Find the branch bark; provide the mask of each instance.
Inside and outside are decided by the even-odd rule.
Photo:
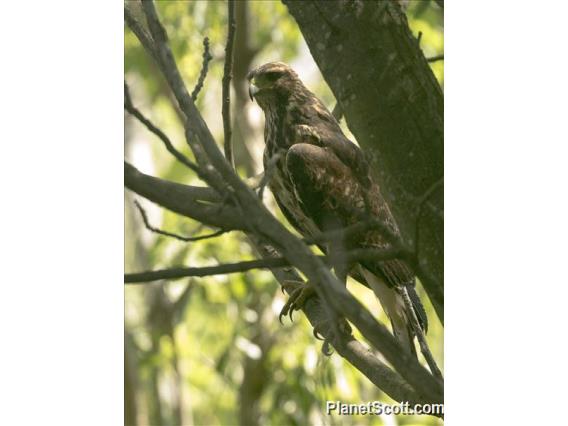
[[[421,243],[417,250],[420,263],[434,279],[422,281],[439,317],[443,323],[443,220],[439,214],[443,209],[443,191],[437,191],[430,198],[423,211],[421,219],[417,218],[417,204],[424,193],[443,177],[443,97],[441,89],[409,28],[405,15],[396,2],[389,0],[372,2],[356,0],[349,2],[339,0],[302,2],[283,0],[298,24],[314,58],[343,111],[348,126],[371,161],[375,176],[396,217],[405,241],[412,247],[416,226],[421,228]]]
[[[230,96],[231,92],[230,87],[233,65],[233,49],[235,37],[235,31],[236,27],[235,18],[235,0],[228,0],[227,4],[228,10],[228,31],[225,51],[224,72],[222,82],[222,112],[224,135],[224,151],[226,159],[233,168],[235,167],[234,163],[232,143],[232,134],[231,111]]]
[[[163,131],[156,126],[139,111],[133,104],[130,95],[128,86],[125,81],[124,86],[124,95],[125,99],[124,104],[124,108],[139,121],[152,133],[158,137],[164,144],[167,150],[180,162],[192,170],[199,176],[201,175],[197,165],[190,160],[175,148],[171,141]]]
[[[213,238],[217,237],[227,232],[228,231],[223,230],[219,230],[208,234],[196,236],[184,236],[174,233],[157,228],[151,225],[148,218],[147,214],[145,210],[140,204],[136,199],[134,202],[140,214],[146,228],[150,231],[157,234],[169,237],[185,242],[195,242]]]
[[[414,359],[404,356],[404,352],[383,325],[378,323],[364,308],[357,310],[358,301],[354,308],[351,300],[356,301],[341,287],[342,293],[337,303],[349,303],[349,319],[356,318],[353,322],[374,345],[382,346],[381,352],[390,360],[395,359],[393,363],[396,369],[404,371],[404,375],[410,378],[405,380],[377,359],[369,358],[371,353],[361,345],[353,344],[343,340],[337,341],[336,350],[360,370],[374,383],[392,397],[400,401],[407,398],[409,384],[406,380],[412,383],[422,383],[418,387],[421,391],[413,393],[414,397],[407,400],[416,401],[441,402],[442,396],[437,390],[439,385],[430,383],[429,374]],[[218,197],[214,191],[207,188],[187,186],[144,175],[125,162],[125,185],[140,195],[177,213],[193,218],[203,215],[213,217],[210,212],[203,213],[197,200],[217,201]],[[328,318],[322,299],[309,299],[303,310],[312,324],[318,324]],[[247,234],[262,257],[269,258],[280,257],[278,251],[273,247],[272,242],[263,239],[249,231]],[[286,280],[297,281],[302,280],[292,267],[273,268],[286,263],[280,259],[275,261],[272,271],[281,284]],[[231,225],[239,229],[243,225],[237,222],[221,226],[219,221],[216,226],[226,227]],[[171,273],[186,276],[188,269]],[[227,213],[230,218],[235,219],[235,213]],[[158,276],[159,279],[175,277],[171,276]],[[138,278],[157,278],[155,277],[143,276]],[[212,271],[201,271],[208,274]],[[314,257],[310,252],[307,256]],[[381,364],[384,368],[377,369]],[[401,387],[401,383],[406,385]]]
[[[354,338],[341,335],[333,342],[338,353],[363,373],[374,384],[392,398],[398,401],[408,401],[413,403],[436,402],[435,398],[417,393],[409,383],[387,365],[376,357],[374,353]],[[187,186],[155,178],[142,174],[129,164],[125,162],[125,184],[133,191],[166,208],[188,217],[195,218],[203,212],[196,213],[193,204],[196,200],[219,201],[217,194],[212,190],[207,188]],[[263,259],[254,262],[259,265],[269,267],[284,289],[288,292],[288,287],[283,284],[287,281],[302,281],[301,276],[289,264],[272,245],[253,234],[247,233],[252,245]],[[151,279],[172,279],[180,277],[206,275],[212,272],[225,273],[231,272],[230,268],[236,269],[240,271],[244,270],[241,265],[237,266],[232,265],[220,272],[217,265],[208,270],[201,268],[187,268],[166,272],[155,271],[148,273],[134,274],[124,282],[144,281]],[[328,318],[327,313],[320,298],[314,298],[307,301],[303,311],[312,325],[320,324]],[[189,207],[179,200],[189,200]],[[157,275],[151,276],[152,272]],[[248,266],[258,266],[250,264]],[[197,270],[198,274],[193,274]]]
[[[357,301],[333,275],[323,262],[311,253],[309,247],[286,229],[262,204],[251,189],[235,174],[216,144],[211,133],[192,100],[181,78],[171,51],[167,43],[167,34],[159,21],[153,2],[143,2],[142,4],[155,45],[159,67],[171,88],[186,118],[186,137],[196,143],[206,154],[211,165],[211,171],[218,173],[219,178],[212,182],[215,190],[222,194],[227,194],[237,207],[237,214],[247,221],[247,228],[249,235],[261,237],[276,248],[283,256],[303,272],[312,283],[327,309],[330,307],[350,320],[373,346],[378,349],[400,374],[416,391],[432,402],[441,402],[443,398],[443,385],[437,380],[415,359],[405,352],[388,330],[373,317],[361,303]],[[136,189],[168,203],[180,211],[179,200],[174,203],[164,198],[162,194],[151,193],[141,185]],[[197,209],[193,205],[185,210],[194,215]],[[212,224],[227,229],[233,228],[225,224]],[[205,223],[211,220],[205,217]]]
[[[334,347],[338,353],[360,371],[374,384],[392,398],[397,401],[425,402],[429,399],[420,395],[396,372],[383,362],[368,348],[352,336],[339,335],[334,342]],[[329,318],[320,298],[310,298],[302,309],[311,325],[320,324]],[[259,255],[266,259],[270,259],[280,256],[277,250],[268,243],[255,236],[248,236],[251,243]],[[271,269],[273,274],[287,293],[289,289],[284,283],[288,281],[303,281],[301,276],[291,267]]]
[[[234,263],[230,263],[204,267],[180,267],[136,273],[131,273],[125,274],[125,283],[142,283],[166,279],[171,280],[189,277],[202,277],[206,276],[236,273],[249,271],[255,269],[270,269],[287,266],[291,266],[290,262],[284,257],[272,257],[274,258],[259,259]],[[378,260],[386,260],[399,258],[399,252],[395,250],[367,249],[363,250],[356,250],[345,253],[345,260],[349,262],[359,261],[367,259]],[[332,259],[328,256],[317,256],[328,263]]]
[[[207,75],[209,62],[213,58],[210,53],[209,42],[209,38],[204,36],[203,43],[203,53],[202,57],[203,59],[202,66],[198,80],[198,81],[191,94],[193,101],[195,102],[200,91],[203,86],[205,79]]]
[[[189,186],[164,180],[141,173],[133,166],[125,161],[124,166],[124,183],[127,188],[171,211],[193,219],[209,226],[221,228],[225,230],[243,230],[242,222],[239,218],[240,214],[239,210],[222,199],[211,188]]]

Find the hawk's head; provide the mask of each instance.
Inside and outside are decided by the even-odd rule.
[[[286,102],[291,94],[295,94],[302,93],[305,89],[301,81],[295,71],[286,64],[282,62],[272,62],[263,65],[249,72],[246,78],[250,81],[249,94],[252,100],[256,99],[259,105],[263,110],[269,108],[277,102]]]

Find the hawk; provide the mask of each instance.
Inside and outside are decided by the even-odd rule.
[[[336,119],[316,96],[306,88],[294,70],[283,62],[270,62],[251,71],[248,75],[250,100],[256,100],[265,115],[265,148],[263,158],[265,177],[280,209],[292,226],[305,237],[312,237],[323,232],[339,230],[359,222],[365,214],[377,219],[395,234],[400,235],[396,222],[371,175],[369,166],[361,150],[345,136]],[[394,336],[407,351],[415,355],[414,333],[406,306],[398,288],[406,287],[422,329],[427,330],[427,318],[423,307],[415,291],[415,275],[401,260],[346,262],[342,254],[349,250],[365,248],[385,248],[390,245],[378,230],[367,230],[358,235],[338,238],[319,247],[331,258],[336,276],[343,281],[350,275],[373,290],[390,320]],[[300,308],[305,296],[286,302],[284,313]]]

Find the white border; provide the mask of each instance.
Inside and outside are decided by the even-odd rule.
[[[122,187],[123,127],[123,28],[122,5],[118,2],[12,2],[3,3],[0,37],[3,41],[0,85],[1,133],[0,176],[2,184],[0,255],[2,270],[0,304],[1,349],[0,354],[0,415],[3,424],[114,425],[123,423],[123,191]]]

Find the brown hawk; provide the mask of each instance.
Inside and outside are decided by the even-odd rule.
[[[359,148],[344,135],[337,121],[317,97],[305,87],[294,70],[282,62],[271,62],[252,70],[247,77],[250,83],[249,95],[254,98],[265,113],[265,137],[264,167],[269,186],[283,214],[296,230],[306,237],[317,235],[322,232],[341,229],[359,222],[364,214],[370,215],[388,227],[392,233],[399,234],[398,228],[388,206],[380,194],[378,185],[372,180],[368,164]],[[402,261],[396,259],[384,261],[362,261],[356,264],[348,264],[342,260],[342,252],[359,248],[385,248],[389,245],[379,231],[367,230],[358,235],[331,241],[320,248],[331,257],[337,277],[344,281],[349,274],[373,290],[391,321],[393,333],[405,349],[415,355],[414,334],[405,304],[396,287],[406,286],[422,329],[427,330],[427,318],[423,307],[414,289],[415,276]],[[292,303],[291,310],[300,308]]]

